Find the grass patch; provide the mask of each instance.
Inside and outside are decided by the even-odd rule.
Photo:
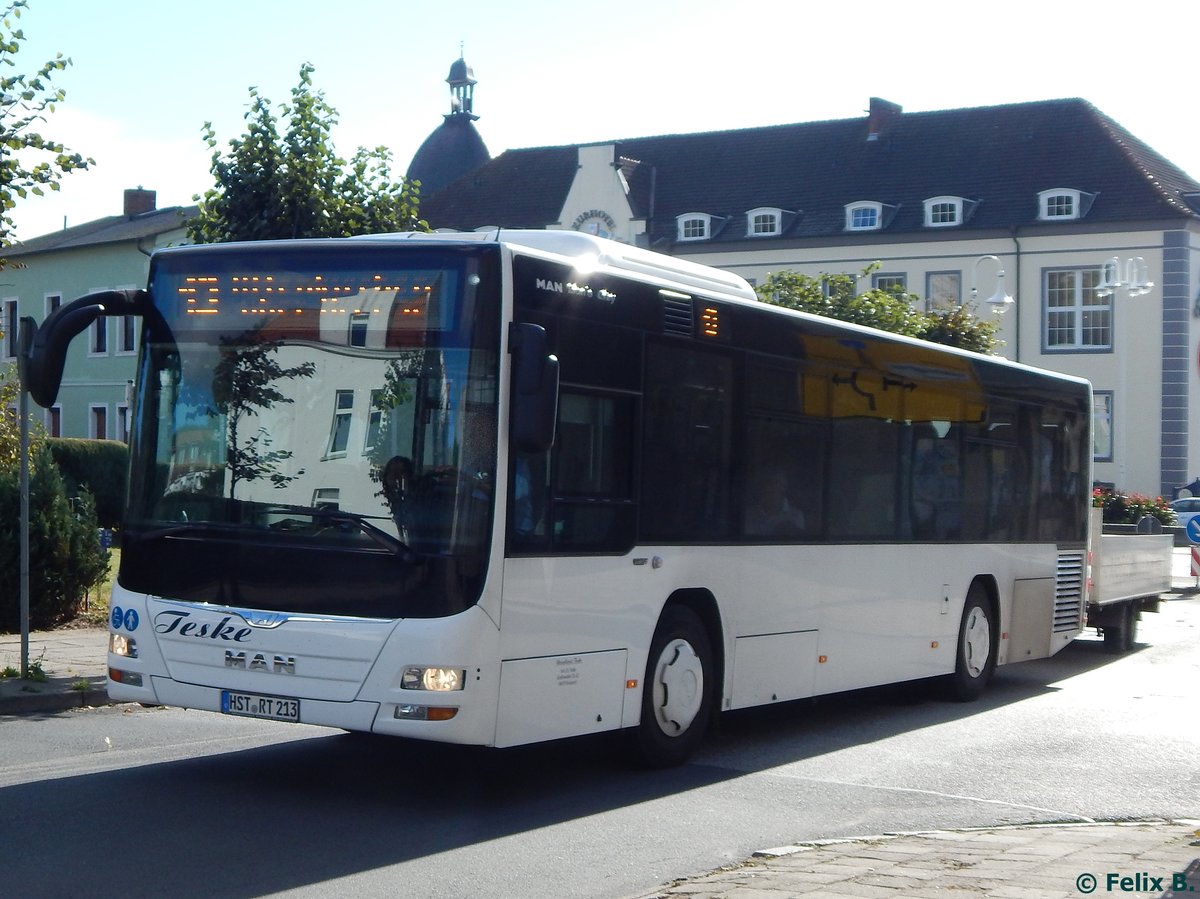
[[[107,623],[113,590],[120,564],[121,550],[115,547],[110,550],[110,560],[108,572],[102,582],[96,587],[89,591],[81,607],[77,618],[78,622],[102,626]]]

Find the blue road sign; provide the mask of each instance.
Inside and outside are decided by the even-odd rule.
[[[1200,543],[1200,516],[1195,516],[1188,520],[1185,528],[1189,541],[1194,544]]]

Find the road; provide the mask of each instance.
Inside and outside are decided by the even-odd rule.
[[[692,764],[666,772],[631,771],[614,760],[607,740],[587,740],[501,752],[415,744],[184,711],[119,707],[0,721],[0,895],[31,897],[91,896],[490,897],[624,897],[743,859],[756,849],[807,840],[923,828],[954,828],[1037,821],[1200,816],[1200,718],[1195,712],[1200,673],[1200,598],[1172,602],[1142,622],[1142,645],[1126,657],[1110,657],[1096,638],[1082,638],[1053,659],[1004,668],[983,701],[965,706],[943,702],[912,684],[727,716]]]

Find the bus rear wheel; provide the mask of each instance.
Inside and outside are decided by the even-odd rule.
[[[957,644],[955,672],[948,678],[947,685],[951,698],[961,702],[973,701],[981,695],[990,680],[996,666],[996,624],[993,610],[985,589],[980,584],[973,584],[966,598]]]
[[[714,685],[712,648],[707,632],[699,618],[692,610],[682,606],[669,606],[664,611],[651,644],[643,686],[640,723],[632,732],[633,749],[638,760],[649,767],[666,767],[680,764],[690,756],[702,739],[712,715],[712,700]]]

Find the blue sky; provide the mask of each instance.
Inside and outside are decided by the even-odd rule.
[[[301,0],[116,0],[34,0],[18,22],[28,37],[15,61],[25,73],[60,51],[74,62],[57,80],[68,95],[41,131],[97,161],[93,171],[65,177],[60,193],[24,201],[14,212],[19,237],[27,238],[120,212],[123,188],[140,186],[158,191],[159,207],[187,203],[212,184],[201,126],[212,120],[221,144],[242,133],[250,85],[277,103],[287,100],[304,61],[315,65],[314,82],[340,114],[335,146],[344,158],[361,145],[391,147],[399,173],[450,107],[446,76],[461,47],[478,80],[475,97],[478,128],[493,156],[506,149],[861,116],[874,95],[917,111],[1072,97],[1087,99],[1189,173],[1200,179],[1200,128],[1196,116],[1197,92],[1183,45],[1171,37],[1200,31],[1200,4],[1161,0],[1130,3],[1011,0],[1004,4],[803,0],[647,0],[624,4],[536,0],[344,0],[339,5]]]

